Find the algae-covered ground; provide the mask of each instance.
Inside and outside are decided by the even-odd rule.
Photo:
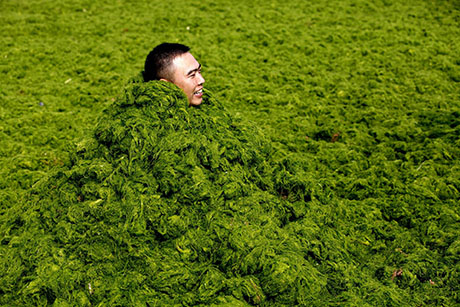
[[[457,1],[60,1],[5,1],[0,2],[0,271],[0,304],[7,306],[42,305],[153,306],[172,305],[281,306],[457,306],[460,302],[460,7]],[[178,90],[153,87],[131,82],[142,70],[145,57],[155,45],[165,41],[186,43],[203,66],[209,104],[197,109],[187,109]],[[158,98],[153,88],[173,100],[174,108]]]

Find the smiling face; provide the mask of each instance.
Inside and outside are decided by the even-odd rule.
[[[201,66],[198,62],[192,55],[189,51],[177,57],[172,61],[172,68],[173,72],[171,81],[184,91],[189,101],[190,105],[195,106],[200,105],[202,101],[203,91],[203,85],[205,81],[201,74]]]

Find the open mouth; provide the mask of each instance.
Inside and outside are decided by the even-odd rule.
[[[203,89],[201,89],[199,90],[195,92],[194,91],[194,95],[198,97],[202,97],[203,93]]]

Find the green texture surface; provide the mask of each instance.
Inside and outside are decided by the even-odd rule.
[[[165,305],[266,306],[455,306],[460,304],[460,21],[460,8],[457,1],[116,1],[1,1],[0,5],[0,295],[1,306],[161,306]],[[200,108],[188,108],[180,89],[159,82],[141,83],[134,80],[151,48],[162,41],[186,43],[203,66],[206,100]]]

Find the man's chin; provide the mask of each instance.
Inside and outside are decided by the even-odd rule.
[[[190,102],[190,105],[193,106],[199,106],[202,102],[202,98],[200,97],[201,98],[195,97],[193,97]]]

